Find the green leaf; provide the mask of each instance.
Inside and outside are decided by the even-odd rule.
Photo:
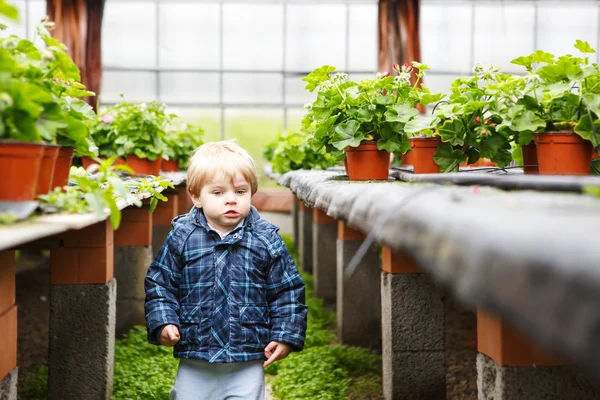
[[[104,192],[102,196],[106,204],[110,210],[110,221],[113,228],[115,231],[119,228],[121,220],[121,212],[118,207],[112,195],[112,192]]]
[[[350,120],[349,122],[343,123],[335,127],[335,133],[331,143],[337,150],[342,150],[349,146],[353,147],[357,147],[361,143],[364,138],[364,134],[359,131],[360,127],[360,123],[355,120]]]
[[[461,150],[454,149],[450,143],[446,143],[442,142],[439,146],[438,149],[434,155],[434,160],[440,168],[440,172],[444,173],[451,172],[458,166],[460,162],[464,155]]]
[[[150,213],[153,213],[156,208],[158,203],[158,199],[156,197],[152,197],[150,203]]]
[[[420,113],[417,109],[406,103],[396,104],[387,107],[387,110],[384,115],[386,122],[399,122],[406,123],[410,121],[414,117]]]
[[[480,148],[480,156],[484,158],[493,158],[496,154],[507,142],[506,138],[504,136],[496,134],[497,135],[489,135],[481,137]]]
[[[449,142],[452,146],[459,145],[464,145],[464,140],[467,134],[465,127],[461,120],[456,119],[449,121],[445,121],[442,126],[437,130],[443,142]]]
[[[441,120],[437,117],[432,115],[417,115],[405,125],[404,130],[407,133],[415,134],[422,133],[427,134],[431,134],[431,130],[438,126]]]
[[[590,46],[588,42],[579,40],[576,40],[576,42],[574,46],[576,48],[582,53],[595,53],[596,51]]]
[[[10,19],[17,21],[19,17],[18,9],[15,7],[7,3],[6,0],[0,0],[0,14],[4,15]]]
[[[587,113],[583,113],[577,125],[575,126],[574,131],[580,136],[584,139],[588,140],[596,147],[600,142],[600,120],[598,119],[591,121]]]
[[[499,167],[503,168],[509,165],[512,160],[512,156],[510,152],[506,149],[501,149],[492,157],[491,158],[492,162],[496,163]]]
[[[512,130],[520,132],[525,131],[533,132],[537,131],[546,127],[546,122],[542,119],[535,113],[529,110],[524,109],[524,110],[515,116],[511,122],[510,127]]]

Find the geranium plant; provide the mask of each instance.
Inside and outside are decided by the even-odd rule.
[[[264,153],[265,160],[272,162],[272,171],[278,173],[284,173],[292,170],[305,169],[325,169],[335,165],[335,158],[330,154],[321,151],[317,151],[310,145],[310,135],[300,132],[289,133],[287,132],[282,132],[266,145]]]
[[[65,46],[50,36],[49,30],[55,25],[44,18],[42,23],[35,30],[45,43],[45,48],[39,49],[30,41],[14,35],[0,39],[0,70],[4,77],[0,81],[0,139],[9,139],[27,142],[54,142],[76,148],[78,154],[92,154],[95,148],[89,134],[87,122],[96,119],[93,109],[78,97],[93,96],[80,82],[79,70],[67,53]]]
[[[552,54],[539,50],[527,56],[518,57],[510,62],[514,64],[524,66],[527,72],[524,77],[516,76],[494,87],[504,95],[503,107],[498,110],[503,122],[497,128],[514,134],[515,142],[520,145],[525,145],[533,141],[533,132],[572,131],[597,146],[600,142],[599,118],[600,114],[600,71],[597,64],[589,62],[589,54],[597,52],[586,42],[577,39],[574,47],[582,53],[582,58],[568,54],[558,57]]]
[[[198,147],[203,144],[203,140],[204,130],[198,126],[178,121],[172,121],[167,128],[165,138],[166,148],[164,157],[167,159],[172,159],[177,161],[180,169],[186,169],[188,165],[191,154]]]
[[[376,78],[363,80],[359,82],[349,81],[346,73],[331,74],[336,70],[333,66],[326,65],[316,69],[302,80],[307,81],[306,89],[312,92],[317,91],[316,99],[305,106],[306,113],[302,123],[303,131],[312,134],[312,142],[317,150],[324,149],[339,159],[348,146],[356,147],[366,141],[375,141],[379,150],[407,152],[410,148],[404,129],[405,125],[419,113],[415,106],[420,103],[424,105],[440,100],[444,95],[431,93],[426,87],[418,85],[428,66],[413,61],[412,65],[394,66],[397,76],[393,76],[388,72],[378,74]],[[410,79],[414,68],[417,78],[413,85]]]
[[[98,118],[97,122],[92,129],[92,136],[99,150],[99,156],[104,157],[116,156],[121,157],[134,155],[142,159],[155,160],[166,152],[165,136],[166,125],[174,116],[166,113],[164,104],[153,101],[147,103],[143,102],[137,103],[124,102],[107,108]]]

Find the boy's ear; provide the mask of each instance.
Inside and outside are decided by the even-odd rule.
[[[199,208],[202,208],[199,196],[198,196],[191,194],[190,194],[192,201],[195,206]]]

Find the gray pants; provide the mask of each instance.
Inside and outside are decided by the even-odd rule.
[[[204,360],[181,359],[174,386],[170,393],[170,400],[264,400],[264,372],[262,360],[248,362],[226,363],[211,364]]]

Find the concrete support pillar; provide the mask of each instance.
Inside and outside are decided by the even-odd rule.
[[[336,288],[337,284],[336,271],[336,259],[337,255],[335,251],[338,231],[337,220],[328,216],[325,212],[316,208],[313,211],[313,243],[318,244],[313,247],[313,276],[314,292],[315,296],[322,298],[327,305],[333,305],[336,301]]]
[[[383,245],[382,254],[381,293],[382,315],[382,352],[384,396],[386,400],[409,399],[437,400],[446,398],[444,346],[444,307],[442,290],[434,285],[428,274],[423,273],[413,259],[404,254],[394,253],[387,247]]]
[[[128,208],[123,210],[121,226],[115,233],[115,277],[119,285],[117,296],[116,334],[119,336],[129,331],[134,325],[145,325],[144,301],[145,297],[144,284],[145,275],[152,260],[152,247],[153,215],[149,211],[148,205],[141,208]]]
[[[567,365],[565,361],[549,353],[533,343],[529,339],[499,318],[482,310],[478,310],[477,314],[478,334],[478,349],[479,353],[477,357],[478,387],[478,400],[536,400],[567,399],[590,400],[600,398],[600,385],[572,366]]]
[[[381,314],[380,263],[378,246],[374,245],[368,250],[351,277],[347,278],[344,273],[350,262],[365,238],[363,234],[348,227],[346,223],[338,220],[337,259],[336,265],[337,277],[337,329],[340,340],[344,344],[381,349]]]
[[[179,193],[175,191],[168,191],[162,193],[168,200],[167,202],[159,201],[152,217],[152,240],[153,258],[155,257],[163,244],[168,234],[172,230],[171,222],[179,213]]]
[[[312,232],[313,224],[313,212],[311,208],[306,206],[302,201],[299,205],[298,219],[299,251],[300,262],[302,270],[309,273],[313,273],[313,236]]]
[[[15,264],[15,251],[1,251],[0,254],[0,399],[17,400],[17,380],[18,376],[17,359],[17,307],[15,304],[16,281]]]
[[[51,282],[50,301],[48,398],[64,400],[73,399],[109,399],[112,393],[114,360],[116,281],[113,277],[114,238],[112,227],[107,220],[83,229],[69,232],[62,237],[62,247],[52,250],[50,264]]]
[[[291,215],[292,219],[292,231],[294,243],[294,248],[297,249],[299,248],[299,216],[300,202],[294,195],[294,200],[292,203]]]

